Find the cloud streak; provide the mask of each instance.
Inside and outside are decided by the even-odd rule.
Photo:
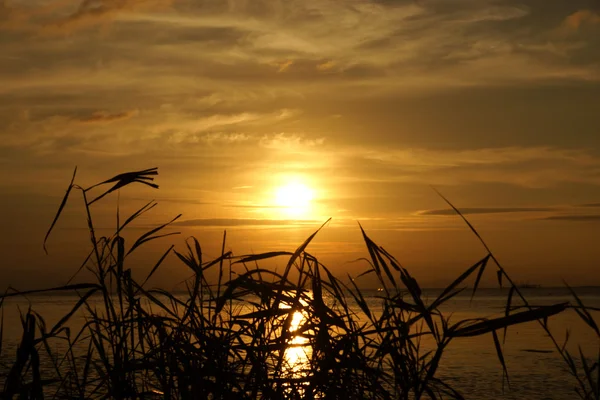
[[[105,123],[126,120],[135,116],[139,114],[138,110],[131,110],[122,112],[114,113],[110,113],[105,111],[101,111],[95,112],[89,116],[79,119],[79,121],[86,124]]]
[[[502,207],[495,208],[491,207],[482,207],[480,208],[459,208],[460,212],[465,215],[472,214],[494,214],[517,213],[526,213],[549,212],[561,210],[560,208],[554,207]],[[419,211],[415,214],[423,216],[443,216],[456,215],[456,212],[452,209],[433,209],[431,210],[427,210]]]
[[[561,221],[582,222],[587,222],[600,221],[600,215],[556,215],[543,218],[543,220],[554,221]]]
[[[600,203],[585,203],[587,204],[582,204],[578,206],[580,207],[598,208],[600,208]]]
[[[212,218],[210,219],[194,219],[175,222],[171,224],[172,226],[193,227],[238,227],[242,226],[244,227],[249,226],[272,227],[288,226],[311,225],[318,223],[318,221],[306,220],[288,220],[266,219],[226,219]]]
[[[17,2],[2,0],[0,4],[0,9],[6,17],[0,20],[0,29],[30,32],[40,35],[66,35],[113,21],[121,14],[131,12],[157,11],[166,9],[172,4],[174,0],[80,0],[79,4],[73,12],[71,3],[58,0],[50,0],[40,5],[32,6],[25,6]]]
[[[582,9],[584,10],[579,10],[570,15],[564,20],[563,25],[564,29],[568,31],[575,32],[579,30],[586,25],[600,25],[600,14],[588,9]]]
[[[383,150],[379,149],[356,151],[350,149],[337,161],[347,168],[348,175],[360,180],[361,178],[384,182],[426,182],[430,184],[455,185],[470,183],[502,183],[525,187],[536,188],[546,187],[568,182],[600,185],[600,158],[590,151],[582,149],[564,149],[548,147],[500,147],[496,148],[438,150],[421,148]]]

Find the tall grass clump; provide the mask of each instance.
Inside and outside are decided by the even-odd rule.
[[[510,326],[537,320],[567,364],[582,399],[599,399],[598,362],[590,364],[581,353],[579,361],[554,339],[548,327],[548,319],[572,306],[597,335],[598,327],[588,310],[574,293],[576,304],[531,305],[484,243],[486,255],[463,272],[431,301],[425,299],[419,284],[398,260],[374,242],[360,226],[368,256],[368,269],[358,276],[337,277],[306,250],[323,225],[294,250],[238,256],[225,251],[225,236],[221,256],[206,261],[197,238],[189,238],[183,251],[169,246],[141,280],[135,279],[127,266],[131,254],[159,238],[177,234],[165,229],[179,216],[140,235],[135,241],[127,242],[122,233],[141,216],[156,206],[153,200],[122,220],[117,209],[117,229],[109,236],[97,236],[91,206],[112,192],[138,182],[158,189],[153,181],[157,168],[121,174],[86,189],[75,183],[75,173],[46,235],[47,240],[73,191],[81,193],[90,236],[91,250],[67,285],[27,292],[10,290],[0,297],[0,309],[6,298],[42,292],[72,292],[78,296],[71,310],[52,326],[46,325],[44,318],[31,308],[21,313],[22,337],[14,355],[2,348],[3,317],[0,324],[0,356],[4,365],[2,398],[101,398],[134,399],[150,398],[213,399],[235,398],[244,399],[310,399],[314,398],[377,399],[464,398],[437,374],[445,350],[452,341],[480,335],[490,335],[505,379],[509,379],[500,338]],[[510,286],[502,318],[451,321],[440,309],[471,282],[474,297],[482,277],[488,268],[495,268],[500,285]],[[171,253],[190,271],[183,296],[145,285]],[[358,283],[364,275],[374,275],[381,289],[377,309],[370,305]],[[286,265],[281,273],[260,266],[265,260],[282,258]],[[91,272],[93,279],[86,283],[71,283],[84,268]],[[83,327],[73,332],[69,324],[73,318],[83,318]],[[519,297],[524,305],[514,308],[513,299]],[[100,195],[91,196],[92,190],[104,189]],[[475,235],[479,233],[464,219]]]

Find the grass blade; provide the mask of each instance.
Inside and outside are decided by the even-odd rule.
[[[513,325],[531,321],[540,320],[562,312],[568,308],[569,303],[560,303],[549,306],[542,306],[518,313],[513,314],[507,317],[503,317],[492,319],[480,319],[470,325],[462,327],[467,321],[460,322],[454,325],[450,329],[450,337],[464,337],[477,336]]]
[[[145,233],[136,240],[136,241],[127,253],[128,254],[132,253],[134,250],[145,242],[167,236],[179,234],[179,232],[175,232],[159,235],[151,236],[166,227],[181,217],[182,214],[179,214],[170,221],[159,226]]]
[[[144,286],[150,278],[156,271],[174,247],[174,245],[171,245],[154,266],[143,282],[140,286]]]
[[[495,329],[492,332],[493,339],[497,354],[497,356],[502,366],[503,370],[503,378],[505,377],[508,384],[510,385],[509,379],[508,372],[505,361],[501,346]]]
[[[515,286],[514,285],[510,287],[509,294],[508,293],[507,302],[505,308],[505,317],[508,317],[510,313],[511,303],[513,295],[515,290]],[[503,343],[505,343],[506,335],[507,331],[507,327],[504,327],[503,334]]]
[[[62,212],[62,211],[66,204],[70,193],[74,186],[74,181],[77,171],[77,167],[75,167],[71,181],[62,200],[57,212],[44,238],[43,244],[43,248],[46,254],[48,253],[46,246],[46,242],[52,231]]]

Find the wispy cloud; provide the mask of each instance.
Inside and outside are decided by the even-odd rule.
[[[182,204],[199,205],[203,205],[212,204],[212,203],[200,199],[192,198],[162,197],[158,197],[154,199],[158,203],[167,203]],[[148,198],[122,196],[121,199],[125,200],[148,201]]]
[[[583,222],[600,221],[600,215],[555,215],[553,216],[549,216],[541,219],[544,219],[542,220],[564,221]]]
[[[0,28],[23,31],[28,31],[40,34],[69,34],[77,31],[113,21],[122,13],[164,10],[173,3],[173,0],[80,0],[79,4],[74,7],[74,2],[67,2],[59,0],[50,0],[41,4],[32,5],[22,2],[1,0],[0,9],[6,15],[5,19],[0,18]]]
[[[599,207],[600,209],[600,203],[585,203],[587,204],[582,204],[578,206],[581,207],[587,207],[594,208]]]
[[[516,213],[526,213],[549,212],[562,210],[561,208],[555,207],[501,207],[494,208],[492,207],[482,207],[480,208],[459,208],[460,212],[465,215],[472,214],[493,214]],[[417,215],[428,216],[441,216],[456,215],[456,212],[452,209],[433,209],[431,210],[423,210],[416,213]]]
[[[600,14],[594,11],[587,9],[577,11],[565,18],[563,25],[563,29],[568,32],[575,32],[579,30],[585,25],[596,25],[600,24]]]
[[[315,138],[308,138],[303,135],[295,134],[278,133],[273,135],[264,135],[260,140],[260,145],[265,148],[271,149],[277,151],[283,150],[294,151],[300,151],[321,146],[325,143],[325,137]]]
[[[138,114],[138,110],[130,110],[122,112],[114,113],[110,113],[105,111],[101,111],[95,112],[89,116],[80,118],[79,121],[83,123],[102,123],[118,121],[126,120],[135,116]]]
[[[526,81],[537,82],[552,79],[598,79],[596,64],[576,65],[553,53],[541,28],[528,24],[529,29],[512,29],[515,23],[543,11],[531,7],[488,0],[473,1],[450,1],[444,6],[437,2],[337,2],[315,0],[294,0],[276,5],[269,0],[256,0],[251,8],[244,0],[195,2],[190,0],[149,0],[83,1],[75,9],[53,0],[54,7],[25,7],[11,3],[3,23],[23,27],[24,14],[48,29],[71,31],[112,21],[106,29],[87,32],[60,49],[78,61],[86,58],[89,39],[102,37],[104,51],[112,49],[110,60],[102,69],[115,65],[119,66],[115,72],[127,82],[141,82],[148,87],[167,81],[173,87],[207,89],[209,81],[249,84],[255,86],[287,87],[300,92],[332,90],[341,84],[359,84],[364,90],[345,94],[366,96],[376,92],[396,90],[400,87],[414,91],[476,86]],[[570,16],[571,25],[597,20],[593,12],[581,11]],[[27,52],[30,59],[39,58],[44,52],[33,45]],[[159,68],[161,79],[146,79]]]
[[[463,150],[457,149],[442,150],[421,148],[384,150],[380,149],[368,151],[354,151],[350,149],[337,160],[354,179],[368,179],[385,182],[426,182],[430,184],[453,185],[468,183],[503,183],[526,187],[545,187],[567,182],[594,184],[600,184],[600,159],[588,150],[578,149],[566,149],[547,147],[500,147]]]
[[[225,227],[229,226],[233,227],[238,226],[286,226],[309,225],[313,225],[319,222],[318,221],[304,220],[288,220],[266,219],[223,219],[213,218],[211,219],[196,219],[180,221],[172,223],[173,226],[200,227]]]

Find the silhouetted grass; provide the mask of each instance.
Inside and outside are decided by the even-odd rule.
[[[129,256],[152,240],[175,234],[164,230],[180,216],[145,233],[129,245],[121,234],[126,227],[157,204],[151,201],[120,223],[119,214],[117,228],[111,236],[97,237],[90,206],[112,192],[136,182],[158,188],[152,181],[157,168],[122,174],[87,188],[75,184],[75,173],[46,237],[44,246],[74,188],[82,194],[90,232],[91,252],[65,286],[27,292],[9,291],[0,297],[0,309],[6,297],[44,292],[77,292],[78,300],[70,311],[51,328],[32,308],[21,314],[23,333],[13,361],[6,366],[2,398],[172,398],[195,399],[364,398],[377,399],[464,398],[437,374],[444,352],[452,340],[481,335],[491,335],[505,379],[509,379],[499,335],[510,326],[538,320],[568,367],[582,399],[599,399],[600,361],[590,364],[580,351],[578,364],[564,345],[559,345],[548,328],[548,319],[572,306],[600,339],[599,327],[574,291],[575,305],[531,306],[474,228],[449,201],[484,246],[487,254],[453,281],[433,301],[425,302],[419,284],[393,256],[374,242],[360,226],[371,266],[357,277],[337,277],[305,250],[322,226],[294,251],[237,256],[225,251],[225,235],[221,255],[214,260],[205,260],[199,242],[191,237],[182,253],[170,246],[139,283],[126,266]],[[451,322],[439,309],[473,280],[473,297],[487,268],[495,267],[500,286],[504,282],[509,286],[504,317]],[[190,270],[185,297],[144,286],[171,252]],[[372,310],[358,284],[362,276],[374,274],[380,287],[381,307]],[[259,266],[262,261],[277,258],[288,259],[282,274]],[[95,276],[93,282],[72,284],[73,278],[86,267]],[[72,333],[68,321],[80,313],[86,318],[82,328]],[[87,200],[91,189],[113,185],[92,200]],[[2,353],[3,316],[0,323],[0,359],[7,360],[11,355]],[[512,307],[513,297],[518,296],[525,306]],[[66,350],[57,353],[55,343],[63,343]],[[42,356],[51,367],[41,368]],[[208,280],[207,275],[219,277],[215,283]]]

